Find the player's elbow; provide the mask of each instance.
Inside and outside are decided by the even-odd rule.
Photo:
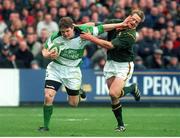
[[[111,42],[106,43],[104,44],[104,48],[109,49],[113,49],[113,46]]]

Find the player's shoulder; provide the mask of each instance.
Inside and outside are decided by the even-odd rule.
[[[82,25],[75,26],[74,29],[76,35],[77,33],[77,36],[83,32],[88,32],[88,30],[93,26],[90,26],[86,24],[82,24]]]
[[[85,24],[81,24],[83,25],[79,25],[75,27],[76,32],[77,31],[83,31],[84,30],[89,26]]]
[[[53,32],[50,36],[51,41],[52,41],[58,37],[62,36],[61,35],[59,31],[55,31],[57,32]]]

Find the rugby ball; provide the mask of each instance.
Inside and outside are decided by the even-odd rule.
[[[53,50],[54,52],[55,50],[58,55],[59,56],[61,51],[59,45],[57,44],[52,43],[48,46],[48,50],[51,51]]]

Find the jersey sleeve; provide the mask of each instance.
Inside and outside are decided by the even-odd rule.
[[[51,43],[50,39],[51,41],[50,36],[46,41],[44,45],[44,48],[47,49],[48,49],[49,42],[50,43]]]
[[[48,49],[49,45],[51,45],[53,41],[57,36],[58,38],[58,32],[54,32],[46,41],[44,45],[44,48],[47,49]]]
[[[101,24],[97,26],[89,26],[84,24],[84,25],[79,26],[79,28],[82,32],[91,33],[92,35],[97,36],[103,33],[104,33],[104,29],[102,24]]]
[[[131,35],[127,33],[119,36],[118,36],[111,41],[111,42],[115,48],[118,47],[120,49],[125,49],[132,46],[135,42],[135,38]]]

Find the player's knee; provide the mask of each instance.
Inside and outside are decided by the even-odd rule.
[[[45,103],[48,104],[52,103],[53,101],[53,97],[55,97],[51,94],[47,92],[45,92],[45,98],[44,96],[45,100]]]
[[[120,95],[117,91],[113,90],[112,89],[109,93],[109,95],[110,97],[119,98],[119,94]]]

